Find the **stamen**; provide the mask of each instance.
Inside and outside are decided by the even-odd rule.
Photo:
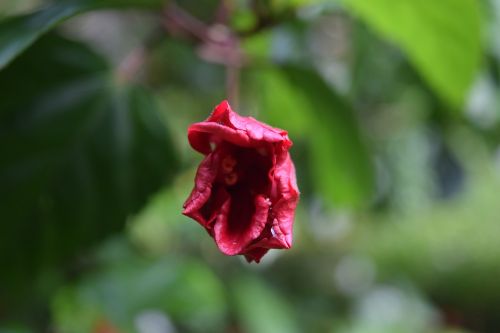
[[[262,147],[260,148],[258,148],[257,151],[260,155],[265,156],[269,155],[268,154],[268,152],[266,148]]]
[[[231,155],[227,155],[222,161],[221,167],[223,172],[223,173],[228,174],[232,172],[237,163],[237,162]]]
[[[231,186],[235,184],[238,180],[238,177],[236,173],[232,172],[232,173],[227,174],[224,179],[226,184],[227,185]]]

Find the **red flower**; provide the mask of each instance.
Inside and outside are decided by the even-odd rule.
[[[183,213],[199,222],[215,240],[220,250],[227,255],[243,254],[249,262],[254,261],[259,262],[269,249],[289,249],[292,245],[292,232],[295,209],[298,201],[299,193],[296,182],[295,169],[288,151],[292,144],[285,131],[260,122],[251,117],[243,117],[232,111],[227,101],[222,101],[206,121],[193,124],[188,128],[188,138],[192,147],[206,156],[199,166],[196,176],[194,188],[185,203]]]

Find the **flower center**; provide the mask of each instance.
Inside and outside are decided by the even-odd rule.
[[[233,172],[228,174],[224,177],[225,184],[230,186],[234,185],[238,180],[238,177],[236,173]]]
[[[217,149],[217,153],[219,156],[219,164],[217,172],[217,181],[222,185],[226,187],[226,190],[234,190],[235,187],[244,187],[248,193],[255,194],[265,194],[270,188],[269,171],[271,167],[272,161],[268,147],[247,148],[236,146],[230,143],[222,142]]]
[[[231,155],[226,155],[223,159],[221,163],[221,170],[224,177],[224,181],[226,185],[231,186],[235,184],[238,180],[238,176],[236,172],[234,172],[235,166],[236,168],[237,163],[236,159]]]
[[[222,171],[224,174],[228,174],[232,172],[237,163],[236,159],[230,155],[228,155],[224,157],[221,164],[222,170]]]

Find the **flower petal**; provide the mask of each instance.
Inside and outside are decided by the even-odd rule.
[[[256,195],[254,203],[247,203],[245,204],[255,205],[255,211],[253,215],[249,217],[249,221],[237,220],[229,217],[233,215],[230,210],[240,210],[242,203],[240,203],[231,207],[232,203],[237,203],[233,198],[227,200],[222,207],[220,216],[218,216],[214,226],[214,234],[215,240],[221,252],[230,255],[242,254],[247,246],[249,244],[260,236],[266,225],[270,204],[268,200],[260,195]]]
[[[269,248],[258,247],[260,248],[256,248],[245,253],[245,257],[248,262],[250,262],[254,261],[257,263],[259,263],[261,259],[269,250]]]
[[[212,151],[210,144],[213,143],[217,144],[222,141],[226,141],[239,146],[246,147],[259,147],[266,143],[276,143],[281,142],[288,148],[292,144],[289,139],[286,131],[274,128],[258,121],[251,117],[243,117],[232,111],[227,101],[224,101],[217,106],[212,114],[206,121],[193,124],[188,128],[188,139],[192,147],[196,150],[206,155]]]
[[[295,169],[288,153],[287,152],[285,160],[275,167],[275,177],[280,195],[280,199],[275,203],[273,208],[274,214],[273,227],[276,233],[276,237],[286,243],[288,248],[292,246],[292,237],[294,216],[299,197],[299,192],[296,182]]]
[[[292,144],[288,137],[287,132],[260,122],[251,117],[243,117],[232,111],[227,101],[223,101],[214,110],[206,121],[193,124],[188,128],[188,140],[194,149],[206,155],[197,172],[194,189],[184,205],[184,214],[197,220],[215,240],[220,250],[227,255],[243,254],[248,261],[259,262],[269,249],[288,248],[292,247],[292,234],[294,215],[299,196],[295,175],[295,169],[288,151]]]
[[[212,193],[212,188],[216,175],[217,177],[218,157],[216,154],[210,154],[201,162],[198,168],[195,179],[195,185],[190,195],[183,205],[183,214],[192,218],[199,222],[201,225],[206,226],[207,224],[205,217],[203,217],[200,210],[206,204]]]

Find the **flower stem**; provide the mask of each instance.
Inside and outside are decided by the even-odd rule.
[[[240,67],[236,65],[232,64],[226,64],[226,89],[227,99],[234,109],[238,109],[239,97],[239,91],[240,71]]]
[[[166,7],[164,13],[164,27],[173,35],[183,35],[195,40],[199,43],[197,50],[200,57],[206,61],[220,64],[226,67],[226,97],[233,107],[237,109],[239,100],[239,89],[240,71],[245,61],[245,57],[240,47],[240,38],[228,27],[228,22],[233,6],[230,1],[222,0],[216,13],[215,22],[212,24],[208,24],[195,17],[176,4],[175,1],[170,1]]]

